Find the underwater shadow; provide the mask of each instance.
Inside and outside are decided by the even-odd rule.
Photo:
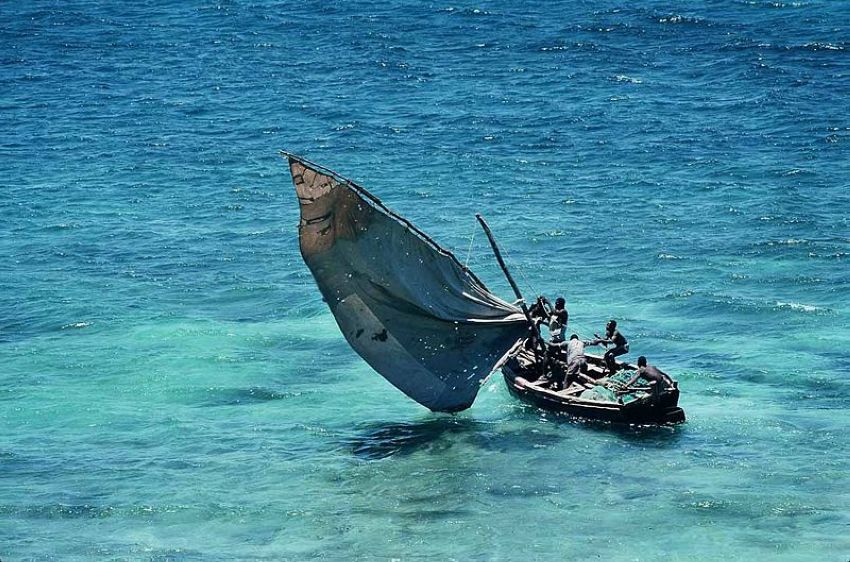
[[[454,447],[465,447],[474,450],[505,453],[529,451],[542,446],[549,446],[571,437],[563,432],[541,430],[539,424],[525,424],[521,427],[507,423],[505,419],[484,421],[450,415],[438,415],[431,418],[408,422],[375,422],[358,426],[355,435],[344,440],[343,444],[358,458],[369,460],[383,459],[392,456],[404,456],[421,451],[441,453]]]
[[[584,431],[614,435],[623,441],[647,447],[664,448],[676,446],[687,432],[687,423],[675,426],[643,425],[625,425],[579,418],[527,407],[518,409],[502,419],[484,421],[440,413],[424,419],[404,422],[369,422],[355,426],[353,434],[342,439],[341,445],[352,452],[355,457],[366,460],[377,460],[395,456],[406,456],[421,451],[443,451],[457,445],[468,446],[475,449],[507,453],[554,445],[560,441],[578,438]],[[548,422],[545,427],[540,425],[541,417],[545,417]]]
[[[194,397],[189,401],[195,405],[205,407],[236,406],[249,405],[273,401],[284,400],[298,398],[311,392],[291,391],[279,391],[268,388],[253,386],[255,387],[241,388],[213,387],[204,390],[203,399],[199,400]]]
[[[357,427],[357,434],[344,440],[344,444],[351,449],[356,457],[368,460],[376,460],[398,455],[405,456],[434,445],[450,434],[473,433],[484,430],[487,424],[474,420],[446,415],[423,420],[407,422],[379,422],[363,424]]]

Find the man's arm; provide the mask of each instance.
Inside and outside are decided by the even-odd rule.
[[[606,338],[602,338],[598,333],[593,333],[596,338],[591,345],[604,345],[607,347],[608,343],[610,343],[610,340]]]
[[[625,389],[627,389],[638,380],[641,376],[641,372],[639,370],[629,381],[625,383],[624,388]]]
[[[663,380],[668,387],[671,388],[674,386],[674,382],[672,378],[666,373],[662,371],[658,370],[658,371],[662,377]]]

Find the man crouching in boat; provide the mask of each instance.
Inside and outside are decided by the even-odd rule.
[[[567,358],[566,379],[565,386],[569,386],[573,382],[588,382],[593,384],[597,384],[596,380],[587,375],[588,371],[588,365],[585,353],[585,346],[593,342],[581,340],[575,332],[570,337],[567,347]]]
[[[628,390],[640,377],[647,381],[653,389],[653,393],[657,397],[666,390],[674,388],[675,384],[671,377],[653,365],[649,365],[645,356],[640,356],[637,362],[638,368],[637,372],[629,381],[625,383],[624,390]]]
[[[585,353],[585,345],[593,343],[579,339],[578,334],[572,334],[566,345],[566,361],[562,361],[560,357],[548,356],[546,363],[546,372],[543,377],[543,384],[556,391],[570,386],[573,382],[599,384],[597,380],[588,375],[588,365]],[[550,351],[553,345],[550,341],[549,347]]]

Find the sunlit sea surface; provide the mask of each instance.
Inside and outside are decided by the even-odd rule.
[[[850,560],[850,6],[844,1],[425,2],[316,1],[60,2],[12,0],[0,4],[0,552],[3,561],[467,560],[835,560]],[[455,416],[431,414],[389,385],[348,348],[299,255],[297,201],[279,148],[299,153],[359,182],[458,255],[500,296],[512,296],[473,217],[478,211],[489,220],[526,295],[566,295],[574,329],[588,336],[615,317],[633,349],[679,379],[688,422],[676,428],[616,428],[545,414],[512,399],[499,376],[489,378],[472,408]]]

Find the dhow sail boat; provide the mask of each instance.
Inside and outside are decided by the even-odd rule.
[[[538,330],[539,318],[533,318],[505,264],[487,223],[477,215],[500,265],[514,291],[519,307],[496,296],[456,257],[407,220],[388,209],[379,199],[352,181],[327,168],[290,153],[282,152],[288,163],[300,206],[299,249],[338,325],[351,347],[378,373],[413,400],[434,411],[455,412],[470,408],[483,382],[493,370],[500,368],[511,393],[524,401],[543,409],[589,418],[628,423],[680,423],[686,418],[678,403],[678,385],[667,388],[632,387],[626,380],[638,367],[617,361],[620,374],[606,376],[599,356],[587,355],[588,375],[558,391],[546,383],[553,372],[566,366],[550,353]]]

